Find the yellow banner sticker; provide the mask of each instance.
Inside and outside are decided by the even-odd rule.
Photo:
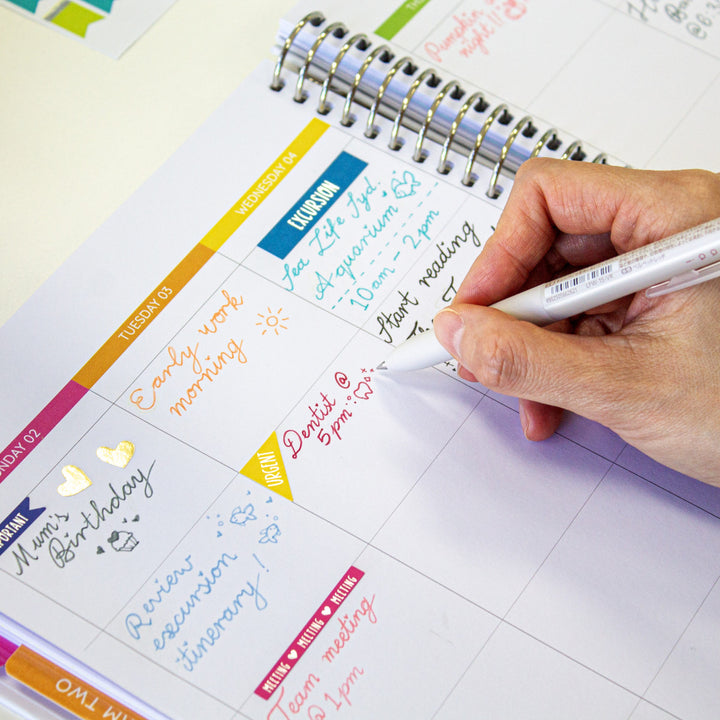
[[[273,433],[250,459],[242,469],[241,473],[269,490],[277,493],[289,500],[293,499],[284,463],[282,458],[276,433]]]
[[[234,233],[298,163],[329,127],[328,124],[314,117],[288,146],[258,178],[252,185],[215,225],[200,242],[216,252],[230,236]]]

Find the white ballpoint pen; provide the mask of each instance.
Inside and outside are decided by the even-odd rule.
[[[720,217],[698,226],[522,292],[498,302],[491,306],[519,319],[542,325],[573,316],[644,289],[649,297],[669,293],[720,276]],[[428,331],[413,336],[393,350],[377,369],[400,372],[421,369],[449,360],[451,356],[437,339],[434,332]]]

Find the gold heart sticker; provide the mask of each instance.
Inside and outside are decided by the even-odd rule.
[[[129,462],[132,458],[134,454],[134,446],[132,442],[128,441],[121,441],[114,450],[106,447],[99,447],[96,452],[99,459],[106,463],[110,464],[116,467],[122,468],[126,467]]]
[[[62,468],[62,472],[65,482],[58,486],[57,490],[59,494],[65,497],[73,496],[81,492],[91,485],[92,481],[88,477],[81,469],[73,465],[67,465]]]

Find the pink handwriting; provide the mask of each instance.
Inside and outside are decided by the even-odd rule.
[[[336,399],[330,398],[326,393],[320,392],[321,401],[307,406],[310,413],[310,418],[301,430],[287,429],[283,434],[283,445],[292,451],[292,458],[296,459],[303,447],[304,441],[314,436],[324,445],[329,445],[331,441],[331,436],[325,428],[323,422],[332,412],[337,403]]]
[[[344,405],[338,405],[337,399],[324,392],[320,392],[320,400],[311,405],[306,406],[311,416],[300,429],[288,428],[283,432],[282,439],[284,447],[291,451],[291,459],[297,459],[307,440],[314,438],[323,446],[328,446],[334,441],[343,439],[344,426],[352,419],[353,413],[349,408],[359,402],[367,400],[373,395],[373,389],[371,385],[372,378],[369,374],[363,376],[361,381],[353,383],[344,372],[336,372],[334,378],[338,387],[347,393]],[[367,373],[364,369],[360,372]]]
[[[355,566],[351,566],[299,634],[255,690],[255,694],[267,701],[285,680],[293,668],[297,664],[325,626],[331,620],[335,613],[365,574]],[[293,700],[284,703],[284,688],[280,687],[280,696],[267,715],[268,720],[276,718],[289,718],[291,714],[298,714],[308,699],[312,691],[316,689],[321,679],[315,674],[309,673],[300,691],[295,694]],[[307,708],[308,717],[321,719],[324,715],[324,710],[318,706],[314,705]]]
[[[320,680],[315,674],[310,673],[302,687],[295,695],[293,699],[284,704],[284,688],[280,687],[280,693],[277,700],[267,714],[267,720],[273,720],[277,718],[282,718],[288,720],[291,716],[299,713],[307,700],[310,694],[316,687]]]
[[[489,39],[508,21],[518,21],[527,11],[526,2],[519,0],[485,0],[486,9],[478,9],[453,15],[453,24],[449,32],[442,38],[437,41],[427,41],[423,47],[432,60],[438,63],[442,63],[446,54],[456,49],[461,57],[469,58],[477,51],[487,55],[491,54],[488,44]]]
[[[377,618],[373,606],[375,594],[370,599],[363,597],[359,608],[351,614],[347,613],[338,618],[340,629],[331,646],[323,653],[322,658],[326,662],[331,663],[338,657],[340,653],[349,642],[352,636],[358,628],[362,620],[366,619],[372,624],[377,623]]]
[[[341,709],[343,705],[352,706],[349,695],[351,690],[358,680],[360,676],[364,675],[364,669],[354,666],[344,682],[337,688],[337,697],[335,698],[326,692],[324,698],[332,703],[336,711]]]

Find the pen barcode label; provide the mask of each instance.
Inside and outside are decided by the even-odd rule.
[[[612,262],[583,272],[579,272],[558,280],[546,288],[545,297],[546,302],[555,300],[566,294],[572,294],[579,289],[585,287],[589,287],[613,275],[618,263]]]

